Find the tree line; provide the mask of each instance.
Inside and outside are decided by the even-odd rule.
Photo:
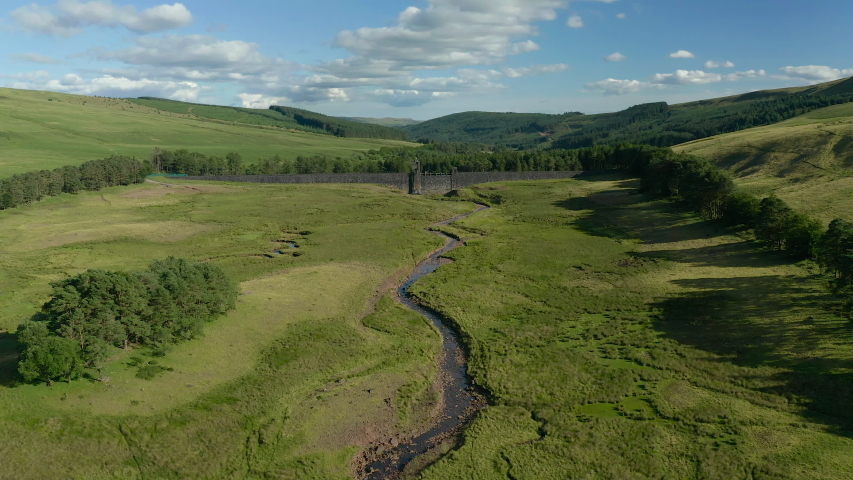
[[[150,172],[150,165],[134,158],[123,156],[112,156],[106,159],[90,161],[78,166],[65,166],[52,170],[31,171],[0,180],[0,210],[31,204],[47,197],[59,195],[61,193],[75,193],[82,190],[96,191],[106,187],[141,183]]]
[[[40,380],[50,383],[62,379],[70,381],[80,376],[86,368],[97,368],[104,360],[112,347],[128,348],[131,344],[160,348],[197,337],[206,323],[234,308],[239,288],[219,267],[205,263],[191,263],[184,259],[170,257],[152,263],[146,271],[136,272],[91,270],[51,284],[53,290],[51,298],[34,318],[18,327],[18,341],[24,347],[19,359],[19,372],[26,381]]]
[[[268,108],[287,117],[293,118],[298,125],[320,130],[339,137],[353,137],[398,140],[405,141],[409,139],[407,133],[396,128],[358,122],[328,116],[306,110],[274,105]]]
[[[732,227],[752,230],[756,238],[770,249],[782,252],[797,260],[814,260],[829,274],[832,290],[843,298],[844,311],[849,315],[853,310],[853,223],[842,219],[835,219],[825,229],[821,222],[796,211],[785,202],[774,195],[762,199],[738,190],[728,173],[706,159],[687,154],[677,154],[668,149],[646,150],[650,155],[638,156],[628,168],[641,176],[641,192],[672,199],[680,202],[706,218],[719,220]]]

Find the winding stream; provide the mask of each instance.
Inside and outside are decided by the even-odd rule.
[[[442,263],[441,257],[447,252],[463,245],[462,242],[439,232],[433,232],[447,239],[445,246],[432,254],[418,265],[414,271],[398,289],[399,299],[403,305],[430,320],[440,332],[442,337],[442,349],[439,355],[439,380],[442,386],[443,401],[442,410],[436,422],[425,432],[407,442],[394,445],[368,464],[362,477],[367,480],[386,480],[398,478],[403,471],[413,460],[435,448],[446,439],[459,433],[485,403],[484,399],[474,391],[467,370],[465,355],[457,332],[450,327],[438,313],[417,303],[409,293],[409,288],[419,279],[437,270]],[[476,210],[433,225],[433,227],[446,225],[488,208],[481,204]]]

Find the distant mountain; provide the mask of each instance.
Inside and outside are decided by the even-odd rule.
[[[360,117],[337,117],[346,120],[389,127],[396,127],[396,128],[419,124],[421,121],[408,118],[394,118],[388,117],[382,118]]]
[[[661,102],[635,106],[620,112],[590,115],[573,112],[562,114],[467,112],[454,114],[401,128],[414,140],[421,141],[478,143],[522,149],[555,147],[560,148],[579,148],[602,144],[639,143],[660,146],[670,146],[711,136],[779,122],[810,111],[853,100],[853,77],[813,86],[760,91],[745,94],[674,105]]]

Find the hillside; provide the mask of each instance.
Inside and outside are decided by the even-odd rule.
[[[278,154],[283,158],[321,154],[336,157],[388,146],[411,145],[404,142],[376,139],[340,138],[329,135],[296,131],[286,126],[241,123],[206,118],[162,110],[126,100],[2,88],[0,92],[0,178],[36,169],[49,169],[118,154],[146,158],[154,147],[169,149],[188,149],[206,154],[223,156],[231,151],[239,151],[248,162]],[[235,116],[248,114],[234,110]]]
[[[189,115],[194,117],[255,125],[263,125],[293,129],[342,137],[361,138],[372,138],[392,140],[407,140],[406,134],[397,129],[376,125],[366,125],[371,122],[358,122],[325,115],[297,108],[274,105],[267,109],[253,109],[237,107],[198,104],[151,97],[141,97],[130,101],[164,111]]]
[[[362,117],[338,117],[345,120],[390,127],[398,128],[422,123],[422,121],[416,120],[409,118],[398,118],[386,117],[382,118]]]
[[[850,218],[850,200],[853,196],[853,113],[853,104],[849,103],[820,109],[773,125],[749,129],[690,142],[676,146],[674,150],[706,157],[734,173],[739,184],[756,194],[775,193],[797,209],[816,216],[827,222],[837,217]]]
[[[481,143],[524,149],[553,147],[571,149],[603,144],[631,143],[670,146],[693,140],[778,122],[813,110],[853,100],[853,78],[813,86],[761,91],[676,105],[668,105],[662,102],[635,106],[620,112],[592,115],[573,113],[558,115],[515,113],[468,112],[446,116],[403,128],[413,139],[427,139],[431,141]]]

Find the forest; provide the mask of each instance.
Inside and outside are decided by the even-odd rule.
[[[92,270],[52,283],[52,296],[32,321],[21,324],[18,329],[18,341],[23,347],[19,363],[19,371],[25,381],[43,381],[49,383],[62,379],[70,381],[80,376],[88,368],[97,368],[107,358],[110,347],[148,346],[163,352],[168,345],[192,339],[201,334],[204,324],[234,308],[239,289],[219,267],[206,263],[191,263],[184,259],[170,258],[152,262],[146,271],[132,272]],[[147,364],[140,371],[142,375],[151,375],[157,367]]]

